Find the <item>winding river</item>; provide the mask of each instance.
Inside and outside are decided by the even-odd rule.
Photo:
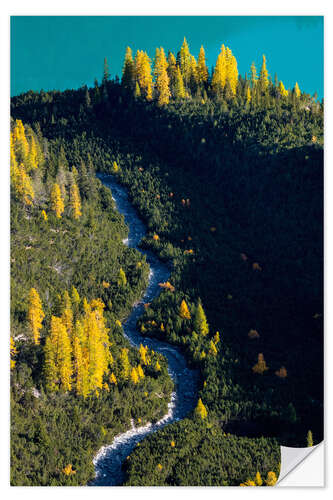
[[[129,430],[116,436],[111,444],[101,448],[93,460],[97,477],[89,485],[94,486],[112,486],[121,485],[124,480],[124,474],[122,470],[122,463],[135,447],[137,443],[141,441],[148,435],[175,421],[182,419],[195,407],[198,397],[198,372],[189,368],[180,349],[165,342],[150,338],[144,337],[137,331],[136,326],[137,321],[144,311],[144,303],[152,301],[159,293],[161,289],[158,284],[168,280],[171,270],[164,264],[150,251],[144,251],[138,248],[139,243],[146,232],[145,226],[138,216],[136,211],[129,201],[126,189],[117,183],[113,176],[99,174],[98,176],[105,186],[110,188],[118,211],[124,215],[125,221],[129,228],[128,239],[124,240],[125,244],[138,250],[145,255],[150,267],[149,281],[148,286],[141,301],[135,304],[129,317],[123,324],[124,335],[134,347],[138,347],[142,344],[164,355],[168,361],[168,371],[175,384],[175,390],[168,405],[168,413],[158,422],[135,428],[133,421]]]

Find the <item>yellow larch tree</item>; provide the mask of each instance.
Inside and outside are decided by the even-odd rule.
[[[278,90],[280,95],[283,97],[287,97],[288,96],[288,92],[287,88],[286,90],[282,81],[280,81],[279,84]]]
[[[13,337],[10,337],[10,368],[11,370],[15,367],[16,363],[15,358],[18,352],[16,347],[15,344]]]
[[[207,410],[202,401],[201,398],[199,398],[198,403],[195,409],[195,415],[198,417],[203,420],[207,418]]]
[[[51,207],[52,209],[55,213],[57,218],[61,218],[62,214],[64,211],[64,202],[62,194],[58,183],[55,183],[52,188],[51,193]]]
[[[43,309],[41,300],[39,294],[35,288],[31,288],[29,295],[29,299],[28,320],[32,331],[34,343],[37,345],[40,343],[40,331],[42,327],[42,323],[45,316]]]
[[[171,94],[169,86],[169,78],[167,70],[168,65],[164,51],[162,47],[160,49],[156,48],[155,65],[154,70],[156,91],[157,91],[158,103],[159,107],[168,104]]]
[[[123,289],[126,286],[127,282],[126,274],[122,268],[121,267],[119,271],[118,282],[118,286],[122,287]]]
[[[184,99],[186,95],[185,88],[182,75],[179,66],[177,66],[176,70],[174,87],[173,88],[173,93],[175,98],[178,99]]]
[[[13,184],[14,188],[25,205],[32,205],[35,197],[34,191],[31,179],[27,173],[24,164],[20,163],[18,167],[13,171],[13,177],[12,175]]]
[[[191,315],[187,305],[184,299],[183,299],[180,306],[179,310],[179,314],[181,318],[186,319],[191,319]]]
[[[25,134],[25,130],[23,124],[21,120],[16,120],[13,132],[13,138],[15,153],[18,159],[19,163],[23,163],[26,164],[28,158],[29,152],[29,144]]]
[[[214,96],[220,96],[224,88],[226,81],[227,71],[226,50],[224,45],[222,45],[221,50],[218,56],[213,74],[211,83],[212,89]]]
[[[132,383],[135,385],[138,384],[139,380],[139,376],[137,371],[135,367],[133,367],[131,371],[131,375],[130,375]]]
[[[262,91],[266,91],[268,87],[269,82],[268,75],[268,71],[266,65],[266,58],[264,54],[262,57],[262,65],[260,73],[259,78],[260,87]]]
[[[183,79],[185,87],[188,87],[189,85],[191,70],[191,56],[186,38],[184,36],[184,40],[181,48],[179,54],[179,65]]]
[[[297,98],[299,98],[301,95],[301,91],[297,82],[295,84],[294,91]]]
[[[265,481],[267,487],[268,486],[273,486],[275,485],[277,481],[277,477],[275,473],[273,471],[269,471],[267,474],[267,477]]]
[[[258,360],[257,364],[252,367],[253,372],[256,373],[263,375],[262,374],[269,369],[266,364],[263,353],[259,353],[258,356]]]
[[[147,356],[148,346],[145,347],[141,344],[140,343],[139,351],[141,363],[144,365],[147,365]]]
[[[54,325],[53,328],[57,328],[57,351],[56,362],[59,370],[59,374],[60,388],[65,392],[70,391],[72,384],[72,375],[73,371],[72,362],[72,349],[70,339],[66,327],[63,323],[61,318],[53,317],[53,321]],[[52,320],[51,322],[51,328],[52,330]]]
[[[237,60],[236,59],[232,52],[228,47],[226,50],[226,80],[229,82],[233,95],[235,95],[237,90],[238,76]]]
[[[141,365],[139,364],[137,367],[137,372],[140,378],[143,379],[145,376],[144,372]]]
[[[134,63],[135,65],[135,77],[140,87],[141,95],[147,99],[148,101],[152,99],[152,93],[153,83],[151,71],[151,62],[146,52],[138,50],[136,54]]]
[[[255,482],[257,486],[262,486],[263,483],[260,472],[258,470],[255,477]]]
[[[197,73],[198,81],[199,85],[203,85],[207,83],[208,79],[208,69],[206,63],[205,52],[203,46],[201,46],[198,57],[197,68]]]
[[[73,344],[74,366],[75,383],[76,389],[76,393],[83,396],[85,399],[89,393],[89,382],[88,365],[88,361],[87,357],[83,355],[81,341],[79,337],[75,335]]]
[[[79,190],[77,184],[73,182],[70,187],[70,207],[71,207],[74,219],[78,219],[82,216],[81,207],[81,200]]]
[[[86,312],[84,320],[84,326],[86,331],[88,348],[89,364],[89,382],[91,390],[102,389],[103,385],[103,375],[107,372],[109,364],[109,343],[108,330],[106,327],[106,322],[103,314],[104,304],[99,298],[90,302],[90,310]]]

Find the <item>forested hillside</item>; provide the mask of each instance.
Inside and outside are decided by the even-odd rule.
[[[137,325],[143,335],[155,336],[181,346],[190,362],[201,371],[201,388],[195,413],[145,439],[126,462],[127,485],[213,485],[259,483],[257,471],[269,486],[279,471],[279,445],[305,446],[323,438],[323,344],[323,237],[322,233],[323,163],[323,104],[298,88],[286,89],[280,80],[270,78],[264,57],[259,76],[253,63],[248,76],[240,77],[232,50],[223,46],[212,74],[207,70],[203,47],[196,61],[185,40],[177,56],[157,48],[152,73],[149,55],[139,50],[134,58],[127,48],[122,79],[110,79],[106,60],[102,84],[63,92],[29,92],[12,99],[12,117],[25,123],[30,152],[32,136],[43,153],[36,169],[23,161],[25,173],[15,155],[21,154],[15,144],[15,130],[23,128],[19,121],[13,122],[14,162],[12,218],[13,337],[18,349],[13,377],[14,413],[38,411],[38,431],[28,438],[13,417],[15,459],[19,468],[24,440],[30,439],[36,453],[45,446],[44,411],[62,412],[74,395],[64,397],[64,384],[59,374],[55,382],[59,388],[50,399],[43,391],[38,398],[19,389],[28,384],[41,388],[49,376],[48,349],[41,344],[56,334],[55,322],[65,324],[70,303],[75,324],[84,324],[90,314],[106,317],[112,356],[120,362],[125,344],[117,320],[122,319],[144,286],[148,269],[138,253],[124,248],[120,241],[126,236],[126,228],[112,208],[112,199],[94,176],[94,170],[113,174],[128,188],[130,197],[150,230],[141,244],[173,264],[173,270],[159,297],[150,304]],[[79,399],[76,415],[67,416],[68,426],[86,413],[83,432],[95,432],[90,441],[109,441],[115,429],[108,429],[107,439],[99,435],[105,408],[111,400],[119,429],[130,411],[147,419],[161,410],[156,401],[148,406],[125,377],[122,388],[107,382],[109,390],[87,385],[99,393]],[[32,288],[39,292],[44,312],[40,345],[34,341],[28,302]],[[164,367],[158,379],[147,369],[142,384],[162,384],[166,397],[171,391]],[[75,365],[75,337],[84,345],[79,333],[73,336],[65,325]],[[81,484],[89,477],[87,470],[70,478]],[[88,416],[92,407],[100,415],[98,424]],[[130,350],[130,365],[136,367],[140,361]],[[71,393],[78,384],[78,377],[73,370]],[[34,484],[50,480],[40,472]],[[73,285],[82,299],[76,307]],[[60,472],[54,481],[69,481]],[[70,456],[70,443],[66,441],[66,453]],[[18,406],[22,397],[31,401]],[[98,297],[105,306],[102,311]]]
[[[137,424],[157,419],[166,413],[172,387],[164,358],[156,353],[144,351],[144,356],[130,346],[123,336],[121,322],[128,313],[134,301],[139,298],[147,283],[148,265],[140,253],[124,246],[122,241],[127,235],[127,229],[121,216],[115,211],[110,193],[95,176],[91,160],[86,163],[82,159],[70,168],[63,147],[56,141],[48,141],[37,131],[17,120],[12,124],[11,145],[11,347],[12,397],[11,420],[11,484],[16,485],[80,485],[95,477],[92,458],[102,444],[108,444],[116,434],[131,426],[131,419]]]

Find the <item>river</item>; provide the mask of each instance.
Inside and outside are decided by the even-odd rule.
[[[124,334],[132,346],[139,347],[141,343],[151,349],[164,355],[168,361],[168,371],[175,384],[175,390],[168,405],[168,412],[160,421],[136,428],[131,421],[131,426],[127,431],[116,436],[111,444],[101,448],[93,460],[97,477],[89,485],[94,486],[114,486],[121,485],[124,480],[122,465],[126,458],[140,441],[150,434],[173,422],[177,421],[185,417],[196,405],[198,398],[198,384],[199,376],[198,372],[188,367],[184,356],[179,348],[162,341],[142,336],[136,329],[137,321],[144,311],[144,303],[150,302],[160,293],[161,289],[158,284],[167,281],[170,275],[170,268],[163,263],[151,252],[138,248],[140,241],[146,233],[146,228],[129,200],[126,189],[117,182],[113,176],[99,174],[98,176],[105,186],[111,189],[112,196],[118,211],[124,215],[125,221],[129,228],[128,239],[124,240],[124,244],[137,249],[146,256],[150,269],[148,286],[141,301],[135,304],[130,315],[123,324]]]

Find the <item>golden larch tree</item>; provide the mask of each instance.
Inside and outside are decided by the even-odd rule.
[[[208,79],[208,69],[206,63],[205,52],[203,46],[201,46],[198,57],[197,68],[197,73],[198,81],[199,85],[203,85],[207,83]]]
[[[262,64],[260,73],[259,77],[259,81],[260,85],[262,91],[266,91],[266,90],[268,87],[269,82],[268,75],[268,71],[266,65],[266,58],[264,54],[262,57]]]
[[[156,48],[155,64],[154,71],[155,79],[155,83],[158,100],[158,105],[161,106],[168,104],[171,94],[169,87],[169,78],[167,70],[168,65],[164,51],[162,47],[160,49]]]
[[[184,40],[181,48],[179,54],[179,64],[184,83],[187,88],[189,85],[191,70],[191,56],[186,38],[184,36]]]
[[[186,319],[191,319],[191,315],[187,305],[184,299],[183,299],[180,306],[179,310],[179,314],[181,318]]]
[[[258,356],[258,362],[252,368],[253,372],[256,373],[263,375],[262,374],[269,369],[266,364],[263,353],[259,353]]]
[[[297,82],[295,84],[294,91],[297,98],[299,98],[301,95],[301,91]]]
[[[199,398],[198,403],[195,409],[195,415],[198,417],[203,420],[207,418],[207,410],[202,401],[201,398]]]
[[[64,211],[64,202],[60,187],[58,183],[55,183],[52,188],[51,193],[51,207],[52,209],[55,213],[57,218],[61,218],[62,214]]]
[[[37,345],[40,343],[40,331],[42,327],[42,323],[45,316],[43,309],[41,300],[39,294],[35,288],[31,288],[29,295],[29,299],[28,320],[32,331],[34,343]]]
[[[71,207],[74,219],[80,219],[78,218],[82,215],[81,208],[81,200],[79,190],[77,184],[73,182],[70,187],[70,207]]]
[[[186,93],[182,75],[179,66],[177,66],[176,70],[174,86],[173,87],[173,94],[176,99],[184,99],[186,95]]]
[[[139,380],[139,376],[137,371],[135,367],[133,367],[131,371],[131,375],[130,375],[132,383],[135,385],[138,384]]]

